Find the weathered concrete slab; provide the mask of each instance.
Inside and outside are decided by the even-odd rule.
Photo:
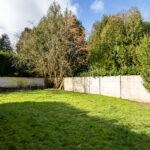
[[[44,87],[44,79],[42,78],[30,78],[14,77],[0,77],[0,88],[20,88],[35,87]]]
[[[121,97],[120,92],[120,76],[113,76],[109,77],[101,77],[101,95],[116,97],[120,98]]]
[[[84,85],[85,87],[84,82],[84,77],[80,78],[82,77],[74,77],[73,80],[73,91],[75,92],[79,92],[84,93]]]
[[[100,78],[99,77],[95,77],[94,79],[94,77],[90,77],[90,93],[93,94],[100,94]]]
[[[84,81],[85,85],[84,90],[85,93],[90,93],[90,77],[84,77]]]
[[[122,76],[121,79],[121,97],[125,99],[134,100],[140,102],[150,102],[150,94],[145,88],[143,85],[143,81],[141,77],[139,76]]]
[[[64,89],[67,91],[73,91],[73,78],[64,78]]]
[[[119,97],[130,100],[134,100],[134,101],[150,103],[150,94],[145,88],[143,85],[143,81],[141,77],[139,76],[112,76],[110,77],[95,77],[97,78],[91,77],[65,78],[64,83],[64,89],[67,90],[77,92],[96,94],[99,94],[107,96],[118,97],[119,99]]]

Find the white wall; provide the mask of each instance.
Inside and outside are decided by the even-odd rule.
[[[100,83],[100,78],[99,77],[95,77],[94,79],[94,77],[90,77],[90,93],[93,94],[100,94],[100,84],[99,81]]]
[[[101,94],[107,96],[117,97],[119,98],[121,97],[120,92],[120,76],[113,76],[111,77],[101,77]]]
[[[113,76],[109,77],[95,77],[97,78],[91,77],[87,77],[69,78],[65,78],[64,83],[64,89],[67,91],[81,92],[95,94],[99,94],[107,96],[118,97],[119,97],[130,100],[134,100],[134,101],[150,103],[150,94],[145,88],[143,85],[143,81],[141,77],[139,76]]]
[[[76,92],[80,92],[84,93],[84,86],[85,86],[84,82],[84,78],[80,78],[76,77],[74,78],[73,79],[73,91]]]
[[[44,87],[44,79],[42,78],[30,78],[14,77],[0,77],[0,88],[19,88],[34,87]]]
[[[84,79],[85,87],[83,88],[85,88],[84,92],[86,93],[90,93],[90,77],[85,77]]]
[[[64,78],[64,89],[66,89],[66,91],[74,91],[73,88],[73,78]]]
[[[141,102],[150,102],[150,94],[145,88],[143,85],[143,81],[141,77],[139,76],[122,76],[121,79],[121,97],[125,99],[129,99],[134,100]]]

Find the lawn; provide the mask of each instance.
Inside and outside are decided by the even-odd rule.
[[[57,91],[47,90],[40,90],[20,92],[10,92],[0,93],[0,150],[150,150],[150,105],[137,103],[121,99],[108,97],[97,95],[92,95]]]

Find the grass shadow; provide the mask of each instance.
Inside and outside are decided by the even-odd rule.
[[[150,136],[140,133],[135,133],[131,130],[130,126],[125,126],[117,125],[117,120],[108,120],[104,118],[100,118],[96,117],[88,116],[87,111],[81,110],[64,103],[56,102],[45,102],[40,103],[31,102],[27,102],[23,103],[9,103],[0,105],[0,149],[3,150],[78,150],[76,149],[85,150],[141,150],[150,150]]]

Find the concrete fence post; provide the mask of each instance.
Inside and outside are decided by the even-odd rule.
[[[91,93],[90,90],[90,78],[92,77],[89,77],[89,93]]]
[[[121,74],[120,77],[120,99],[122,96],[122,85]]]
[[[73,90],[73,92],[75,92],[75,88],[74,84],[75,86],[74,81],[74,77],[72,78],[72,82],[73,86],[72,84]]]
[[[146,102],[150,103],[150,94],[145,88],[143,85],[143,80],[141,76],[138,76],[134,75],[132,76],[120,76],[100,77],[92,77],[72,78],[67,78],[64,80],[65,84],[65,90],[69,91],[80,92],[88,93],[93,94],[98,94],[108,96],[121,98],[125,99],[134,100],[140,102]],[[7,86],[8,78],[0,78],[0,86],[8,87]],[[25,81],[28,81],[24,79],[23,82],[28,83],[30,86],[31,84],[31,83]],[[36,84],[41,84],[41,82],[44,82],[42,78],[42,81],[41,81]],[[14,86],[17,84],[15,83],[13,84],[16,84],[12,86]]]
[[[86,88],[85,77],[83,77],[84,79],[84,93],[86,93]]]
[[[99,77],[99,93],[101,96],[101,77]]]

